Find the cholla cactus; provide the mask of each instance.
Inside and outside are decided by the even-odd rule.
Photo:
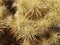
[[[15,20],[13,24],[11,24],[13,32],[14,32],[14,37],[16,37],[16,40],[19,41],[21,40],[22,43],[19,44],[24,45],[60,45],[57,43],[58,39],[59,38],[60,38],[58,35],[59,34],[55,31],[57,30],[53,31],[55,29],[51,29],[51,27],[56,25],[57,23],[58,25],[59,20],[60,19],[58,19],[60,15],[58,14],[60,14],[59,11],[60,9],[58,0],[52,0],[54,1],[50,0],[16,0],[18,1],[15,0],[15,3],[12,5],[17,7],[17,10],[14,17],[16,18],[12,20]],[[54,44],[49,44],[52,43]]]
[[[27,0],[29,1],[25,0],[19,0],[21,1],[17,0],[16,2],[18,3],[14,3],[13,7],[14,6],[17,6],[17,11],[19,11],[20,15],[23,15],[27,18],[30,19],[34,20],[43,18],[47,12],[48,10],[47,6],[48,8],[48,6],[43,3],[43,1],[39,0]],[[22,13],[23,14],[21,14],[21,13]],[[44,14],[43,15],[43,13],[44,13]]]
[[[14,1],[14,3],[12,2],[11,1],[13,1],[13,0],[10,1],[8,0],[9,3],[11,3],[13,3],[9,5],[6,1],[7,5],[5,5],[6,9],[6,13],[7,11],[8,13],[9,14],[5,13],[6,17],[4,18],[6,19],[4,23],[6,25],[10,27],[12,28],[9,30],[11,32],[8,34],[14,34],[14,38],[16,38],[16,42],[17,41],[19,45],[59,45],[60,42],[58,41],[60,38],[59,34],[60,26],[60,11],[59,13],[60,9],[60,6],[59,8],[60,4],[60,1],[58,0],[14,0]],[[11,13],[16,11],[12,11],[13,9],[11,8],[16,7],[17,9],[15,14]],[[1,15],[0,17],[2,17]],[[6,21],[6,24],[5,23]]]

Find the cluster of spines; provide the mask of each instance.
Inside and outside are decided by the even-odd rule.
[[[52,31],[56,29],[51,29],[52,25],[54,24],[54,25],[58,23],[58,22],[55,21],[59,21],[59,17],[58,19],[59,15],[59,11],[58,13],[59,9],[58,11],[59,7],[60,6],[56,6],[59,4],[56,5],[53,3],[46,0],[47,1],[41,0],[27,0],[29,1],[25,0],[15,0],[15,2],[13,5],[13,1],[5,0],[7,1],[4,1],[6,9],[5,12],[6,10],[6,14],[4,11],[4,13],[6,17],[6,24],[7,22],[6,26],[7,24],[10,28],[11,26],[11,32],[9,33],[14,33],[14,37],[16,37],[16,40],[21,42],[18,42],[22,45],[59,45],[56,41],[58,41],[58,37],[59,39],[60,37],[56,36],[59,35],[57,33],[59,32]],[[17,11],[14,7],[13,9],[14,5],[17,9]],[[47,5],[48,1],[50,4]],[[55,28],[54,26],[53,28]],[[58,28],[57,30],[59,30]],[[43,4],[40,4],[41,3]],[[21,43],[22,41],[22,44]],[[45,42],[47,43],[44,43]]]

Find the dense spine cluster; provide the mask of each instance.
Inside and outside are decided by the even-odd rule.
[[[6,35],[8,31],[9,36],[6,38],[9,38],[12,34],[12,38],[9,39],[13,40],[11,39],[17,39],[15,40],[14,40],[12,44],[9,45],[19,45],[17,44],[22,45],[60,45],[60,33],[59,35],[60,31],[60,6],[59,8],[60,4],[60,1],[58,0],[0,0],[0,21],[1,19],[0,23],[1,21],[0,25],[2,24],[4,26],[1,26],[0,27],[0,28],[3,27],[2,29],[4,29],[0,31],[4,34],[6,33]],[[2,45],[6,45],[8,44],[4,44]],[[14,43],[16,44],[13,44]]]

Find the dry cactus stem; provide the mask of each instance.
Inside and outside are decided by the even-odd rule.
[[[60,1],[58,0],[3,0],[2,3],[3,1],[3,6],[0,5],[0,7],[2,7],[4,6],[4,8],[0,10],[2,10],[0,14],[1,16],[0,15],[1,19],[0,19],[1,21],[0,26],[1,24],[2,22],[2,25],[5,25],[6,29],[7,27],[8,33],[9,35],[13,35],[14,39],[16,38],[16,42],[19,44],[12,44],[10,45],[16,45],[20,44],[18,45],[60,45]],[[4,19],[3,21],[2,19],[3,17]],[[9,29],[10,28],[12,29]]]

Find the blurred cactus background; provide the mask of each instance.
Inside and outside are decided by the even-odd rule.
[[[60,0],[0,0],[0,45],[60,45]]]

